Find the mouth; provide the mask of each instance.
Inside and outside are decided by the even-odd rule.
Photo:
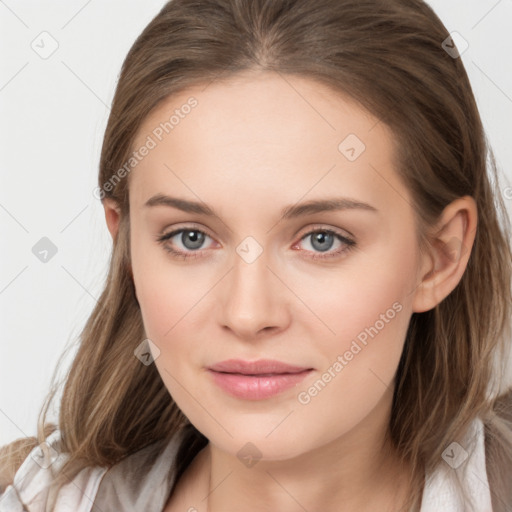
[[[315,369],[293,365],[274,360],[261,360],[252,362],[239,360],[227,360],[207,368],[214,382],[225,392],[234,397],[247,400],[260,400],[267,399],[296,386]]]
[[[300,373],[304,371],[313,369],[309,367],[293,365],[276,360],[264,359],[253,361],[249,361],[230,359],[213,365],[209,367],[210,370],[218,372],[236,374],[249,375],[254,376],[259,375],[264,376],[286,374],[293,374]]]

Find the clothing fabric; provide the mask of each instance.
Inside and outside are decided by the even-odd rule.
[[[176,478],[176,457],[185,431],[179,431],[162,450],[162,443],[155,443],[127,457],[109,469],[101,467],[84,468],[74,479],[60,489],[55,512],[162,512]],[[447,448],[443,454],[443,460],[435,472],[426,479],[422,502],[421,512],[467,512],[452,482],[453,472],[463,474],[475,504],[475,512],[492,512],[491,498],[485,462],[484,424],[476,418],[469,432],[464,447],[455,443]],[[51,482],[51,468],[59,468],[65,461],[68,454],[59,452],[60,440],[60,431],[56,430],[47,439],[46,443],[50,448],[46,456],[40,446],[34,448],[17,471],[12,485],[8,486],[0,497],[0,512],[44,512],[48,497],[48,487]]]

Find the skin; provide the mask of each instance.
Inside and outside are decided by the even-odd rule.
[[[140,147],[155,128],[193,95],[199,103],[129,174],[132,274],[147,336],[161,352],[154,362],[167,388],[182,411],[210,441],[186,470],[164,510],[233,511],[338,511],[399,510],[403,503],[409,469],[385,441],[396,372],[411,314],[431,309],[453,290],[464,273],[470,253],[476,228],[477,212],[473,198],[463,197],[450,204],[430,234],[437,240],[429,254],[419,253],[411,196],[395,172],[393,161],[394,140],[388,128],[351,100],[306,78],[252,72],[206,86],[191,88],[162,102],[142,123],[134,147]],[[315,369],[300,385],[271,398],[257,401],[231,397],[213,383],[206,366],[231,358],[251,360],[269,358]],[[307,391],[350,347],[353,340],[397,303],[402,307],[307,405],[299,402],[298,393]],[[345,197],[371,204],[378,212],[360,210],[326,211],[286,220],[279,214],[285,206],[327,197]],[[196,259],[176,259],[155,240],[159,235],[190,226],[208,234]],[[312,259],[323,254],[307,233],[331,229],[356,241],[356,247],[328,260]],[[165,206],[145,207],[144,202],[158,193],[206,203],[217,213],[214,218]],[[350,134],[356,134],[367,149],[351,162],[337,147]],[[235,250],[250,235],[264,251],[249,264]],[[119,221],[119,207],[110,200],[104,200],[107,226],[115,239]],[[262,455],[252,468],[242,463],[236,453],[250,441]],[[166,242],[177,250],[194,252],[182,243],[181,234]],[[345,245],[335,238],[327,253],[332,254]],[[455,248],[450,258],[442,244]]]

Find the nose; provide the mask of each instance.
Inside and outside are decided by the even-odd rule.
[[[266,333],[277,333],[287,328],[290,322],[290,293],[284,284],[276,275],[274,270],[270,268],[265,251],[254,261],[249,263],[239,256],[235,255],[232,269],[225,278],[219,308],[220,322],[223,328],[231,330],[238,338],[250,341],[258,339]]]

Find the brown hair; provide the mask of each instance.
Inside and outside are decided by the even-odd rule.
[[[446,205],[465,194],[475,198],[479,217],[475,241],[466,271],[456,289],[431,311],[413,313],[398,370],[389,435],[401,456],[412,463],[414,491],[410,498],[410,510],[419,510],[425,474],[444,464],[441,453],[453,440],[461,440],[477,416],[485,422],[487,468],[495,512],[504,512],[512,500],[512,392],[502,389],[511,333],[511,269],[510,222],[503,203],[494,156],[486,138],[468,76],[460,58],[454,58],[441,47],[450,34],[435,13],[423,0],[174,0],[167,3],[136,40],[123,64],[102,146],[98,184],[102,188],[128,160],[140,124],[162,99],[188,88],[247,70],[265,70],[309,78],[349,96],[391,128],[397,143],[397,171],[412,194],[423,250],[429,248],[427,229],[435,224]],[[81,333],[79,349],[64,383],[59,420],[64,450],[71,456],[54,481],[52,501],[60,487],[86,465],[110,466],[152,442],[168,440],[186,424],[197,441],[184,448],[183,460],[188,462],[205,440],[188,422],[169,395],[154,365],[142,366],[133,351],[146,336],[130,273],[128,179],[117,179],[114,186],[102,189],[101,195],[118,201],[122,213],[104,292]],[[44,441],[46,411],[57,390],[54,386],[41,411],[37,439],[22,443],[22,455],[6,457],[20,462],[31,447]],[[462,490],[469,504],[468,490]]]

